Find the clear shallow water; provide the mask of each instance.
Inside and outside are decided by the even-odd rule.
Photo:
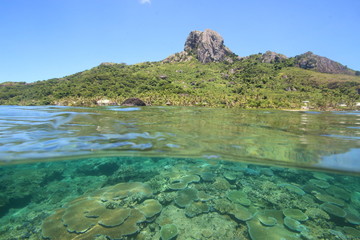
[[[309,168],[322,168],[343,171],[360,172],[359,152],[360,146],[360,112],[299,112],[193,108],[165,107],[125,108],[118,107],[100,108],[35,107],[0,106],[0,158],[2,164],[58,159],[112,155],[189,157],[257,162],[263,164],[280,164],[288,166],[299,166]]]
[[[360,115],[356,112],[316,113],[310,112],[252,111],[221,109],[156,107],[136,108],[110,108],[20,107],[0,106],[0,157],[2,164],[0,171],[0,239],[179,239],[356,239],[360,239],[360,225],[359,132]],[[297,165],[306,170],[295,169]]]

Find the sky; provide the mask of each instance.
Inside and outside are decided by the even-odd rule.
[[[360,0],[354,0],[149,0],[0,0],[0,82],[13,81],[31,82],[62,77],[92,68],[103,62],[110,62],[132,64],[149,61],[159,61],[174,53],[182,51],[188,34],[194,30],[212,29],[223,37],[225,45],[240,57],[270,50],[292,57],[310,51],[318,55],[327,57],[355,70],[360,70]]]

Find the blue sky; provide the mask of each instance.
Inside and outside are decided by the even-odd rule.
[[[360,70],[360,1],[356,0],[216,0],[0,0],[0,82],[11,81],[23,81],[30,82],[65,76],[97,66],[102,62],[111,62],[131,64],[148,61],[159,61],[176,52],[182,51],[187,35],[193,30],[213,29],[223,36],[226,46],[241,57],[269,50],[281,53],[290,57],[309,51],[330,58],[356,70]]]

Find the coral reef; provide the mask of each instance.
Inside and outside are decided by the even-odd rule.
[[[170,240],[177,236],[178,232],[176,225],[172,224],[167,224],[163,226],[162,226],[160,231],[161,237],[162,240]]]
[[[284,216],[287,217],[300,221],[304,221],[308,220],[308,216],[301,211],[302,210],[296,209],[284,209],[283,212]]]
[[[162,206],[156,199],[148,199],[140,204],[136,204],[152,195],[151,189],[146,184],[135,182],[121,183],[116,185],[103,188],[90,194],[81,196],[66,204],[64,208],[59,210],[54,214],[45,219],[42,226],[43,237],[51,239],[73,239],[75,237],[83,239],[93,239],[97,236],[102,235],[112,239],[117,239],[137,233],[140,229],[138,224],[142,222],[154,220],[153,217],[161,211]],[[61,238],[58,237],[58,232],[61,232]]]
[[[285,217],[284,220],[284,225],[290,229],[291,230],[298,232],[306,231],[306,227],[305,227],[298,221],[290,217]]]
[[[233,162],[194,159],[110,157],[29,165],[9,166],[6,170],[9,174],[0,176],[1,189],[0,206],[2,213],[0,220],[0,237],[7,240],[18,239],[57,239],[61,240],[72,239],[125,239],[147,240],[156,239],[178,240],[197,239],[255,239],[358,239],[360,229],[360,195],[359,191],[360,179],[355,176],[347,176]]]
[[[251,204],[251,202],[247,197],[246,193],[243,192],[238,190],[236,190],[228,192],[227,197],[228,199],[234,203],[238,203],[245,206],[250,206]]]
[[[192,188],[189,188],[182,190],[178,192],[178,195],[176,199],[175,200],[176,205],[183,208],[187,206],[195,200],[198,200],[198,192],[196,189]]]

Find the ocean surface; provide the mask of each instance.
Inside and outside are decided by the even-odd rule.
[[[286,240],[299,239],[360,239],[360,112],[331,112],[223,109],[186,107],[109,107],[89,108],[48,106],[42,107],[0,106],[0,239],[8,240],[23,239],[82,239],[106,240],[113,239],[165,240],[216,239]]]

